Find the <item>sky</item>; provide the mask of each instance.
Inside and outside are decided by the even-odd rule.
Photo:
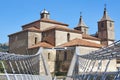
[[[97,23],[102,17],[103,16],[104,6],[106,4],[108,15],[113,19],[111,20],[115,21],[115,37],[116,41],[119,40],[120,40],[120,0],[0,0],[0,43],[5,43],[9,41],[8,35],[13,33],[18,32],[22,30],[21,26],[34,21],[40,19],[40,12],[44,9],[45,9],[50,12],[50,19],[51,19],[68,24],[69,24],[69,28],[73,28],[77,26],[79,20],[80,14],[81,11],[82,13],[83,19],[86,24],[89,28],[89,34],[93,34],[97,32],[97,27],[98,29]]]

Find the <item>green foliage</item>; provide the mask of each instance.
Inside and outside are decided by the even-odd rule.
[[[1,60],[0,63],[0,73],[4,73],[4,71],[3,67],[1,63]]]
[[[4,73],[4,70],[1,64],[0,65],[0,73]]]
[[[8,50],[8,46],[9,45],[5,44],[0,43],[0,52],[7,52]]]
[[[8,50],[8,46],[9,45],[5,44],[0,43],[0,52],[7,52]],[[0,64],[0,73],[4,73],[4,70],[1,63]],[[5,63],[5,62],[4,61],[4,63]]]

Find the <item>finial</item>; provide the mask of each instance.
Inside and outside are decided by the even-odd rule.
[[[108,5],[104,4],[104,9],[106,12],[106,6]]]
[[[82,12],[80,12],[80,16],[82,16]]]

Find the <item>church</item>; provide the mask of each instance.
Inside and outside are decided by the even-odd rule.
[[[75,50],[65,50],[47,49],[48,48],[56,48],[71,47],[75,48],[76,46],[79,47],[79,53],[82,54],[86,54],[92,51],[94,51],[106,46],[114,42],[115,38],[114,37],[114,22],[110,17],[107,12],[106,7],[104,9],[103,15],[99,21],[98,19],[98,32],[93,35],[88,34],[89,28],[85,23],[81,14],[78,23],[74,29],[70,29],[68,24],[67,24],[50,19],[50,13],[46,10],[41,11],[40,15],[40,19],[24,25],[22,26],[22,30],[20,31],[9,35],[9,52],[12,53],[29,55],[34,54],[37,52],[40,47],[43,47],[44,49],[44,53],[48,63],[49,68],[51,73],[54,74],[61,72],[66,73],[68,69]],[[38,69],[38,73],[40,73],[42,70],[39,69],[43,67],[39,67],[40,64],[37,64],[39,65],[35,67]]]

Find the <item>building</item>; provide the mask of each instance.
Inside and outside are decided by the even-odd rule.
[[[40,47],[48,48],[59,47],[79,47],[80,51],[79,50],[80,54],[85,54],[95,50],[97,50],[102,47],[106,46],[114,42],[115,38],[114,37],[114,21],[108,16],[107,11],[105,6],[103,16],[98,22],[98,30],[96,34],[92,35],[88,34],[89,29],[87,25],[85,24],[83,20],[82,15],[80,15],[80,18],[78,24],[74,29],[70,29],[68,24],[63,23],[50,19],[50,13],[46,10],[45,9],[40,13],[40,17],[41,16],[39,20],[26,24],[22,26],[22,31],[17,32],[9,35],[9,51],[10,53],[23,54],[27,54],[27,55],[36,53]],[[52,50],[46,50],[45,48],[44,52],[45,56],[46,56],[51,73],[62,72],[67,72],[68,69],[72,58],[74,53],[74,50],[66,50],[62,51],[60,50],[56,50],[50,49]],[[42,68],[42,67],[37,66],[39,74],[42,70],[41,71],[38,69]],[[112,63],[116,64],[116,60]],[[114,70],[116,70],[115,68]]]

